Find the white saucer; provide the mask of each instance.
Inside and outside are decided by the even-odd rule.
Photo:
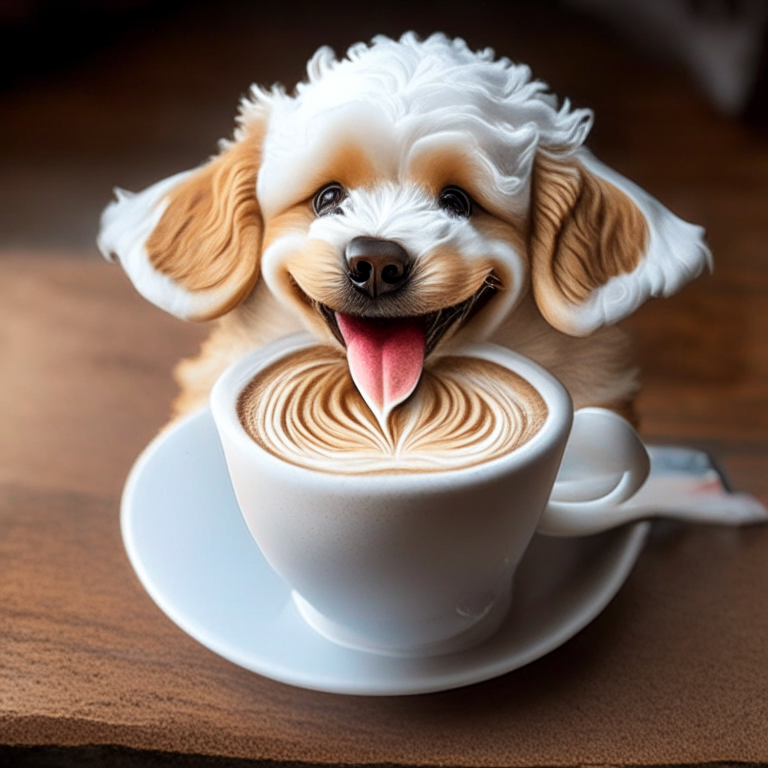
[[[287,586],[268,566],[250,535],[237,507],[213,422],[208,410],[191,416],[159,435],[139,457],[128,479],[122,501],[122,532],[129,558],[146,590],[160,607],[180,628],[221,656],[249,670],[285,683],[330,692],[370,695],[416,694],[455,688],[496,677],[539,658],[567,641],[600,613],[624,583],[642,548],[650,523],[644,522],[596,536],[570,539],[535,537],[518,571],[512,608],[499,631],[484,643],[459,653],[431,658],[392,658],[345,649],[321,637],[304,622],[291,600]]]

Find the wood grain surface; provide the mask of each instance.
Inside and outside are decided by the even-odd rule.
[[[174,756],[213,765],[234,758],[261,763],[476,766],[637,765],[768,762],[768,528],[738,529],[659,523],[627,584],[600,617],[560,649],[525,668],[486,683],[440,694],[384,698],[350,697],[299,690],[246,672],[202,647],[172,624],[142,589],[124,554],[118,524],[120,490],[132,462],[166,420],[175,389],[170,373],[176,360],[195,351],[207,329],[172,319],[138,297],[120,270],[93,258],[93,251],[0,249],[0,690],[0,763],[158,765]],[[768,145],[765,137],[713,113],[678,72],[642,61],[590,28],[556,28],[554,43],[492,29],[469,24],[473,43],[512,53],[512,42],[559,90],[598,110],[593,146],[602,158],[648,189],[683,217],[706,225],[717,269],[670,300],[650,302],[630,320],[645,383],[638,407],[647,440],[701,446],[723,463],[736,487],[768,499]],[[37,103],[81,104],[82,113],[94,117],[92,80],[69,88],[37,88]],[[314,33],[299,25],[297,49],[305,58]],[[143,106],[126,67],[122,93]],[[114,125],[129,108],[116,102],[102,121]],[[185,38],[169,34],[164,54],[183,51]],[[135,56],[147,66],[162,50],[149,45]],[[24,121],[16,112],[8,130],[22,140]],[[290,70],[284,50],[266,61]],[[161,127],[169,143],[178,121]],[[230,26],[234,49],[245,37]],[[12,112],[6,98],[0,113]]]

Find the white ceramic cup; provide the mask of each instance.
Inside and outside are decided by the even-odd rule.
[[[503,620],[511,599],[514,572],[535,532],[573,536],[595,532],[626,521],[614,511],[640,487],[650,471],[647,452],[631,425],[612,412],[597,408],[582,409],[574,415],[568,393],[552,375],[531,361],[498,345],[482,344],[466,349],[465,354],[500,364],[528,380],[545,400],[549,412],[542,427],[530,440],[505,456],[466,468],[435,472],[370,475],[334,474],[295,466],[266,451],[248,435],[237,417],[238,395],[257,373],[283,356],[317,343],[311,336],[286,337],[245,357],[226,370],[212,390],[211,405],[236,497],[250,532],[273,569],[287,582],[300,613],[317,632],[344,646],[387,655],[424,656],[461,650],[489,636]]]

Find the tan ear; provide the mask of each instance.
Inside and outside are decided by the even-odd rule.
[[[201,168],[171,177],[135,195],[117,190],[117,199],[103,213],[99,245],[105,256],[119,260],[141,294],[165,310],[187,320],[208,320],[231,310],[252,291],[258,279],[262,232],[262,219],[256,196],[256,181],[261,155],[261,133],[252,132],[225,149],[215,158]]]
[[[551,325],[570,335],[585,335],[604,325],[615,323],[633,312],[650,296],[668,296],[711,264],[711,256],[703,238],[704,233],[701,228],[682,221],[639,187],[598,161],[584,150],[569,159],[541,155],[536,159],[532,183],[532,211],[530,245],[531,271],[534,296],[541,312]]]

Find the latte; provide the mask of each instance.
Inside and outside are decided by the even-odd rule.
[[[311,469],[339,474],[443,471],[472,466],[505,455],[529,441],[543,425],[548,409],[541,395],[523,378],[499,364],[473,357],[443,357],[428,362],[415,393],[392,412],[383,428],[354,386],[344,354],[330,347],[315,346],[292,353],[263,370],[243,389],[238,402],[238,417],[250,437],[267,451],[285,461]]]

